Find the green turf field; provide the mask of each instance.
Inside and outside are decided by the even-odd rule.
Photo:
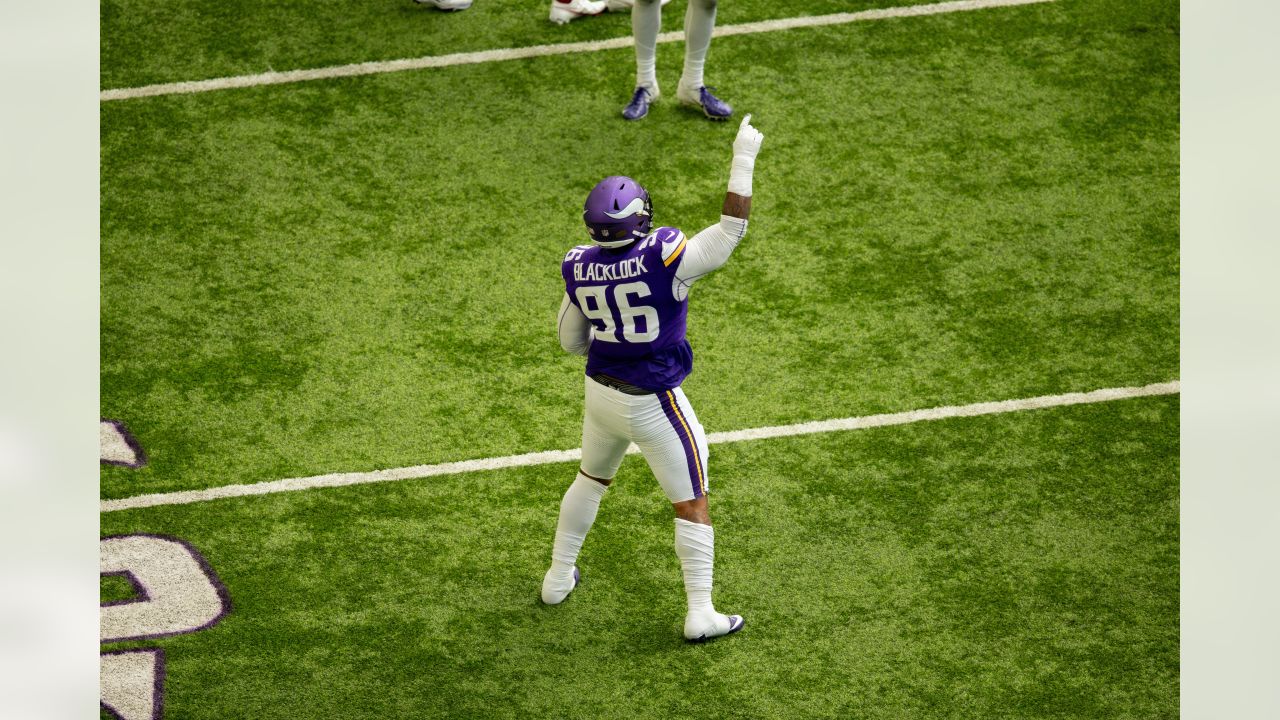
[[[712,447],[710,508],[717,527],[717,605],[748,617],[743,634],[698,648],[680,642],[683,601],[667,503],[640,459],[628,458],[582,554],[585,583],[562,608],[536,602],[570,463],[104,514],[101,533],[178,536],[199,550],[225,585],[233,609],[214,627],[178,637],[104,645],[104,649],[164,647],[166,718],[604,717],[1161,718],[1178,713],[1178,397],[1172,396]],[[563,251],[582,242],[581,199],[601,176],[628,173],[651,189],[657,222],[695,232],[718,218],[737,122],[716,125],[672,103],[683,45],[660,44],[657,62],[665,97],[641,123],[618,118],[635,76],[630,49],[101,104],[101,415],[126,422],[149,456],[146,468],[102,467],[103,499],[577,447],[581,418],[581,360],[559,351],[554,332]],[[1178,4],[1166,1],[1061,0],[1056,3],[717,38],[708,61],[708,83],[763,130],[750,231],[726,268],[697,285],[688,332],[697,360],[685,388],[708,432],[1177,380],[1178,368]],[[624,14],[550,26],[544,2],[480,0],[466,13],[446,14],[404,3],[104,2],[102,6],[102,88],[628,35]],[[896,2],[728,2],[720,8],[720,25],[904,4]],[[128,597],[128,583],[104,575],[103,602]],[[680,29],[685,3],[675,0],[664,13],[664,30]]]

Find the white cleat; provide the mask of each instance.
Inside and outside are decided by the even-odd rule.
[[[605,0],[573,0],[567,3],[563,3],[556,0],[552,0],[549,16],[550,22],[562,25],[580,17],[600,14],[606,11],[607,7]]]
[[[631,11],[635,5],[635,0],[607,0],[607,7],[609,12],[616,12]],[[661,0],[660,6],[666,6],[671,0]]]
[[[729,616],[714,612],[704,612],[702,613],[689,613],[686,617],[684,628],[684,636],[689,642],[700,643],[713,638],[735,633],[745,625],[745,621],[742,616],[736,615]]]
[[[430,5],[444,11],[460,11],[470,8],[473,0],[414,0],[415,3],[422,5]]]
[[[548,605],[559,605],[579,583],[581,575],[576,565],[572,572],[571,582],[567,583],[553,577],[553,570],[549,569],[544,578],[541,594],[542,601]]]

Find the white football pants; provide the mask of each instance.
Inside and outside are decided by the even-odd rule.
[[[594,478],[610,480],[614,477],[630,444],[634,442],[639,448],[670,501],[674,503],[691,500],[705,495],[708,488],[707,464],[708,454],[705,432],[681,388],[652,394],[633,396],[602,385],[587,377],[585,381],[585,406],[582,446],[582,472]]]

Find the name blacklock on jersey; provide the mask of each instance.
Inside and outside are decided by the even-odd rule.
[[[607,264],[597,263],[585,264],[580,262],[574,263],[573,270],[575,282],[605,282],[635,277],[646,271],[643,257],[629,258],[621,264]]]

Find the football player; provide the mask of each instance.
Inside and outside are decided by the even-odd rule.
[[[631,442],[638,446],[675,510],[675,550],[682,566],[688,609],[683,628],[686,639],[697,642],[741,630],[744,618],[715,611],[711,599],[715,538],[708,514],[708,454],[705,433],[680,385],[692,368],[693,353],[685,335],[689,291],[695,282],[723,265],[745,234],[751,204],[753,168],[763,137],[745,116],[733,145],[733,158],[720,221],[689,238],[674,227],[651,228],[653,209],[648,192],[630,177],[607,176],[587,195],[583,215],[592,244],[575,247],[567,253],[561,267],[566,289],[559,312],[557,330],[563,350],[587,357],[581,467],[561,503],[550,568],[545,574],[540,596],[547,605],[562,602],[582,577],[575,562],[602,500]]]
[[[685,17],[685,54],[683,70],[676,92],[677,100],[683,104],[699,108],[711,120],[725,120],[732,115],[732,107],[715,96],[703,85],[703,71],[713,32],[717,4],[717,0],[690,0]],[[660,96],[656,74],[656,46],[661,24],[661,3],[656,0],[634,0],[635,6],[632,12],[632,27],[635,40],[637,79],[632,99],[622,112],[624,119],[636,120],[646,116],[651,103]]]

